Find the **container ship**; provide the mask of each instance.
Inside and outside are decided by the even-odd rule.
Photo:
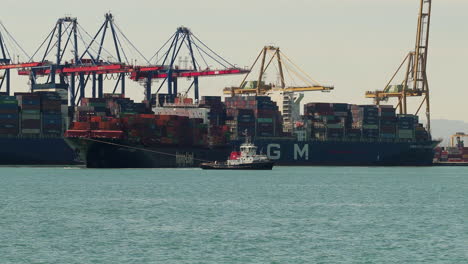
[[[392,106],[358,105],[339,103],[309,103],[304,105],[304,115],[298,118],[290,117],[298,115],[298,102],[290,99],[294,97],[294,93],[285,93],[284,97],[276,102],[280,106],[282,111],[274,115],[278,118],[273,118],[273,122],[264,124],[271,119],[262,119],[262,111],[254,108],[252,116],[257,117],[255,144],[264,149],[270,159],[275,160],[278,165],[302,165],[306,166],[315,165],[351,166],[427,166],[432,164],[433,150],[439,142],[431,140],[427,131],[418,121],[418,116],[397,114]],[[232,121],[238,124],[237,133],[244,129],[245,124],[243,119],[238,117],[237,121]],[[265,131],[265,127],[281,128],[271,133]],[[245,100],[257,100],[259,99],[247,96]],[[274,125],[279,121],[283,123],[283,127]],[[280,114],[289,111],[287,115]],[[290,122],[291,118],[294,122]]]
[[[192,99],[182,97],[159,100],[150,113],[128,99],[111,97],[100,99],[84,98],[82,106],[77,108],[75,121],[65,135],[70,146],[77,151],[88,167],[110,168],[135,168],[198,167],[201,162],[223,160],[244,141],[246,135],[253,136],[255,145],[278,165],[312,166],[317,165],[348,166],[432,166],[435,146],[440,142],[431,140],[430,135],[418,120],[418,116],[396,114],[393,106],[357,105],[338,103],[309,103],[304,105],[304,115],[299,114],[301,96],[278,90],[278,96],[240,96],[226,97],[223,103],[221,96],[203,96],[199,103],[194,103]]]
[[[464,141],[463,139],[468,137],[468,135],[462,132],[459,132],[451,136],[450,143],[450,147],[437,147],[435,150],[434,161],[434,165],[439,166],[468,166],[468,147],[465,147]]]
[[[216,160],[229,154],[231,149],[228,143],[228,127],[224,125],[209,125],[209,119],[224,120],[224,117],[215,115],[215,111],[208,117],[209,109],[194,104],[192,99],[187,98],[165,101],[165,107],[155,107],[153,113],[145,107],[144,103],[136,103],[129,99],[119,95],[105,93],[104,98],[86,98],[82,100],[82,106],[76,107],[75,119],[70,128],[65,134],[66,140],[86,164],[89,168],[161,168],[194,167],[203,162]]]
[[[78,160],[77,154],[64,142],[63,135],[66,127],[67,119],[68,107],[59,93],[53,92],[43,92],[39,91],[32,93],[15,93],[14,97],[2,93],[0,96],[0,143],[2,147],[0,149],[0,165],[64,165],[83,164]]]

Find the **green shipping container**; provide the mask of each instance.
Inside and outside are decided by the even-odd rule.
[[[327,124],[327,128],[336,129],[340,129],[344,128],[344,125],[340,123],[338,124]]]
[[[16,100],[4,100],[0,99],[0,104],[14,104],[18,105],[18,101]]]
[[[362,128],[365,129],[377,129],[380,127],[377,125],[362,125]]]
[[[35,114],[39,115],[40,114],[40,110],[23,110],[21,111],[23,115],[26,114]]]
[[[40,115],[38,114],[25,114],[23,113],[21,117],[22,120],[26,120],[33,119],[38,120],[40,119]]]
[[[397,135],[398,133],[398,138],[403,139],[410,139],[414,138],[415,132],[416,131],[409,129],[405,129],[407,130],[400,129],[399,131],[398,129]]]
[[[272,123],[273,121],[273,119],[271,118],[259,118],[257,119],[258,123]]]
[[[17,100],[16,96],[0,96],[0,101],[9,100]]]
[[[336,116],[332,115],[328,116],[321,116],[320,119],[326,121],[324,120],[331,121],[336,120]]]

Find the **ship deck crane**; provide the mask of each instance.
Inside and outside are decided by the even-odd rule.
[[[229,87],[224,89],[224,94],[229,94],[233,95],[240,94],[253,94],[262,95],[273,89],[280,89],[287,92],[296,92],[319,91],[329,91],[335,88],[332,86],[324,86],[315,81],[306,73],[290,60],[285,54],[281,52],[279,47],[269,46],[265,46],[260,52],[250,69],[251,73],[261,57],[261,61],[258,79],[259,80],[252,82],[254,86],[246,87],[247,83],[246,81],[250,74],[247,74],[238,87]],[[263,80],[266,72],[271,65],[275,58],[278,67],[280,83],[279,87],[269,84],[265,84]],[[286,86],[284,72],[284,67],[289,73],[293,73],[308,85],[302,86]],[[272,56],[267,60],[268,54]],[[289,67],[285,66],[287,65],[292,65]]]
[[[373,98],[376,104],[379,105],[381,101],[386,101],[390,98],[398,98],[398,103],[397,108],[401,114],[408,114],[408,107],[407,97],[423,97],[422,101],[417,109],[416,114],[417,115],[425,103],[426,107],[427,129],[429,133],[431,128],[430,123],[430,105],[429,88],[426,70],[428,53],[429,37],[432,5],[432,0],[420,0],[420,5],[417,28],[416,43],[415,50],[408,53],[392,77],[383,90],[377,91],[369,91],[364,95],[368,98]],[[396,77],[402,70],[406,63],[406,68],[403,81],[396,85],[391,85],[394,81]]]

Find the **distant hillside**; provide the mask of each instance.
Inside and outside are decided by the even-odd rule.
[[[468,123],[467,123],[463,121],[454,120],[438,119],[434,119],[431,121],[432,133],[433,138],[443,138],[444,140],[443,144],[441,145],[445,145],[449,144],[449,137],[457,132],[463,132],[467,134],[468,134]]]

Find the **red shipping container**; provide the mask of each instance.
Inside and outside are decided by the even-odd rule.
[[[87,122],[77,122],[77,121],[72,123],[71,128],[77,130],[84,130],[88,128],[89,126]]]
[[[17,128],[0,128],[0,135],[17,135],[19,133],[19,129]]]
[[[0,125],[7,124],[12,124],[17,125],[19,124],[19,120],[17,119],[0,119]]]
[[[15,114],[19,113],[19,109],[17,108],[15,109],[0,109],[0,114]]]
[[[116,139],[123,138],[124,133],[121,131],[111,131],[103,130],[99,130],[97,131],[91,131],[91,137],[96,138],[111,138]]]

